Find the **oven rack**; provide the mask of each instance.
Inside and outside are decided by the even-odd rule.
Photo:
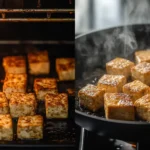
[[[60,9],[54,8],[56,9],[0,9],[1,19],[0,17],[0,22],[74,22],[74,20],[75,20],[73,15],[71,14],[74,14],[75,10],[73,9]],[[44,17],[37,18],[37,17],[23,17],[15,18],[17,17],[13,18],[8,16],[7,14],[45,14]],[[65,14],[63,13],[69,14],[69,17],[53,17],[53,14],[59,14],[57,13],[61,14]]]

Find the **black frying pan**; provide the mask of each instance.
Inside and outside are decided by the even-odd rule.
[[[76,91],[78,92],[79,89],[88,83],[96,83],[99,78],[105,73],[105,64],[109,61],[117,56],[126,58],[130,60],[134,61],[134,51],[142,49],[146,49],[150,47],[150,25],[132,25],[125,27],[117,27],[99,31],[92,32],[81,36],[77,37],[75,43],[77,64],[76,62]],[[150,139],[150,123],[143,121],[138,120],[134,121],[109,120],[106,120],[104,116],[105,116],[103,112],[92,113],[80,107],[79,104],[78,99],[76,99],[76,111],[75,109],[76,115],[75,120],[78,125],[84,128],[89,131],[92,131],[102,136],[107,136],[111,138],[126,140],[139,141],[145,139]]]

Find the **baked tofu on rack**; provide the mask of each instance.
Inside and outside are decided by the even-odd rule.
[[[0,140],[5,141],[12,141],[13,139],[13,125],[11,116],[8,114],[0,114]]]
[[[27,74],[11,74],[7,73],[5,77],[3,87],[3,91],[6,95],[7,99],[10,99],[11,94],[14,92],[20,92],[24,93],[26,92],[27,80]]]
[[[143,50],[135,52],[135,60],[137,64],[142,62],[146,62],[150,63],[150,50]]]
[[[139,80],[135,80],[132,82],[128,83],[123,86],[123,92],[130,95],[133,101],[135,101],[141,97],[149,93],[150,91],[150,90],[149,86],[148,86],[140,81]]]
[[[135,120],[135,113],[133,101],[131,99],[129,95],[122,93],[105,93],[104,96],[104,103],[105,115],[107,119],[111,119],[124,120]]]
[[[56,61],[56,71],[58,75],[60,81],[73,80],[75,80],[75,59],[73,58],[57,58]]]
[[[22,139],[38,139],[38,140],[43,138],[43,117],[40,115],[36,115],[34,116],[25,116],[19,117],[17,125],[17,138]]]
[[[8,101],[5,94],[6,93],[0,92],[0,114],[8,114],[9,112],[9,108]]]
[[[26,61],[24,56],[7,56],[3,58],[3,64],[2,64],[6,73],[15,73],[13,74],[18,73],[20,74],[21,73],[26,73]]]
[[[144,83],[148,85],[150,85],[150,63],[145,62],[141,62],[143,63],[140,63],[133,67],[131,70],[133,80],[139,80]]]
[[[10,98],[9,105],[10,109],[10,113],[13,118],[16,118],[22,116],[28,116],[32,115],[31,116],[36,114],[37,103],[35,97],[34,93],[12,93],[11,97]]]
[[[58,94],[46,94],[45,99],[46,117],[47,118],[68,118],[68,95],[65,93],[60,93]]]
[[[49,74],[50,72],[50,61],[48,55],[48,51],[44,50],[45,51],[36,51],[28,53],[28,57],[29,69],[29,73],[33,75]]]
[[[108,74],[117,75],[124,75],[127,79],[130,75],[131,77],[131,69],[134,65],[134,63],[126,59],[122,58],[116,58],[110,61],[111,62],[106,63],[106,70]]]
[[[49,93],[53,94],[57,94],[58,93],[57,80],[54,78],[36,78],[34,81],[34,90],[36,94],[37,99],[43,101],[44,101],[45,95]]]
[[[135,104],[136,112],[139,118],[143,120],[150,121],[150,94],[146,94],[148,95],[145,95],[139,99],[135,101],[134,106]]]
[[[126,85],[127,80],[126,82],[126,77],[122,75],[112,75],[104,74],[99,80],[97,84],[98,87],[105,90],[105,92],[109,93],[122,92],[122,88],[125,83]]]
[[[104,90],[99,88],[96,86],[91,84],[87,84],[86,86],[79,90],[78,94],[80,105],[84,106],[84,107],[89,109],[90,110],[94,112],[98,110],[103,107],[104,103],[103,94],[104,96]]]

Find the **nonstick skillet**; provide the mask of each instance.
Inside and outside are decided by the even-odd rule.
[[[101,136],[105,136],[111,138],[134,141],[141,141],[145,140],[150,139],[150,122],[142,121],[137,118],[136,121],[129,121],[113,120],[111,119],[107,120],[103,111],[100,111],[96,113],[93,113],[85,109],[80,107],[77,95],[79,89],[89,83],[95,84],[100,77],[105,73],[105,64],[109,61],[116,57],[123,57],[128,59],[134,62],[134,55],[135,51],[140,50],[146,49],[150,48],[150,25],[146,24],[142,25],[129,25],[125,27],[123,26],[97,31],[91,32],[87,34],[76,37],[75,43],[76,57],[76,101],[75,118],[76,124],[89,131],[92,131],[96,133]]]

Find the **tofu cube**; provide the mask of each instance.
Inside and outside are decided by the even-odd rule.
[[[24,56],[7,56],[3,58],[3,64],[2,64],[6,73],[13,73],[13,74],[17,73],[21,74],[19,73],[26,73],[26,61]]]
[[[48,51],[44,50],[45,51],[36,51],[28,53],[28,57],[29,69],[29,73],[33,75],[48,74],[50,73],[50,61],[48,55]]]
[[[144,83],[148,85],[150,85],[150,63],[144,62],[137,64],[136,66],[131,69],[132,76],[133,80],[139,80]]]
[[[134,65],[134,63],[130,61],[123,58],[116,58],[110,61],[111,62],[106,63],[106,68],[107,74],[118,75],[124,75],[127,79],[130,75],[131,77],[131,69]]]
[[[140,81],[139,80],[135,80],[132,82],[128,83],[123,86],[123,92],[130,95],[133,101],[135,101],[141,97],[149,93],[150,91],[149,86],[148,86]]]
[[[150,94],[146,94],[148,95],[145,95],[139,99],[134,102],[136,103],[134,103],[137,116],[141,119],[143,120],[150,121]]]
[[[73,58],[57,58],[56,61],[56,71],[58,75],[60,81],[73,80],[75,80],[75,59]]]
[[[99,80],[97,84],[98,87],[105,90],[105,92],[110,93],[115,93],[122,92],[122,88],[125,83],[126,85],[127,80],[126,82],[126,77],[122,75],[112,75],[104,74]]]
[[[3,87],[3,91],[6,95],[7,99],[10,99],[10,97],[13,91],[14,92],[20,92],[24,93],[26,92],[27,80],[27,74],[6,74],[4,81]]]
[[[44,101],[44,99],[45,95],[49,93],[53,94],[57,94],[58,93],[57,82],[55,78],[36,78],[34,81],[34,90],[36,94],[37,99],[43,101]]]
[[[10,111],[10,113],[13,118],[16,118],[22,116],[28,116],[35,115],[36,113],[36,109],[37,105],[35,97],[36,96],[32,93],[12,93],[9,103]]]
[[[142,62],[146,62],[150,63],[150,50],[143,50],[135,52],[135,60],[137,64]]]
[[[12,119],[10,115],[8,114],[0,114],[0,140],[5,141],[12,141],[13,139],[13,128]]]
[[[87,84],[87,85],[80,90],[79,90],[78,94],[80,105],[81,105],[90,110],[94,112],[98,110],[104,106],[104,100],[103,96],[104,94],[104,90],[101,89],[96,86],[91,84]]]
[[[19,117],[17,125],[17,135],[18,139],[36,139],[38,140],[43,138],[43,117],[40,115],[36,115],[34,116],[25,116]]]
[[[46,118],[68,118],[68,97],[66,93],[62,93],[58,94],[55,94],[57,95],[51,94],[47,94],[45,97],[45,102],[46,114]]]
[[[135,120],[135,115],[134,104],[129,95],[122,93],[105,93],[104,96],[104,101],[105,115],[107,119],[111,119],[124,120]]]
[[[0,114],[8,114],[9,112],[9,106],[8,101],[5,94],[6,93],[0,92]]]

